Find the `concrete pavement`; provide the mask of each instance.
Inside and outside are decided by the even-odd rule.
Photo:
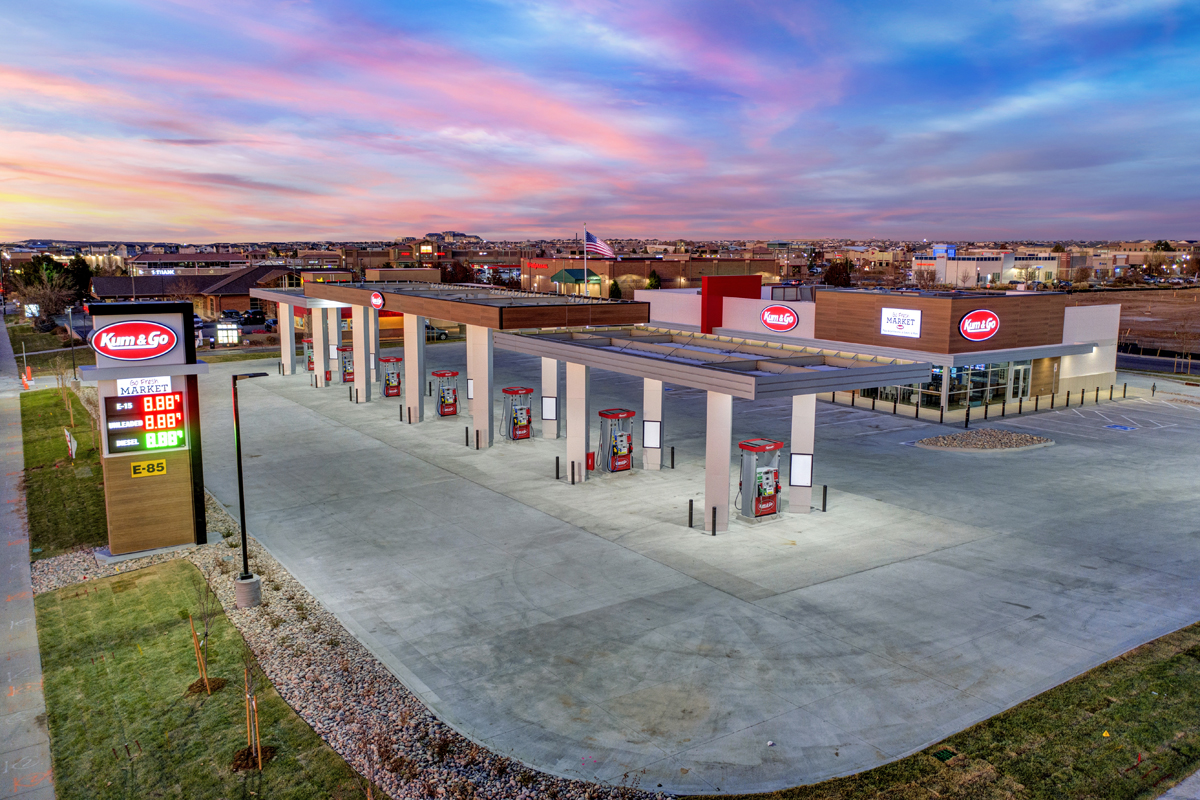
[[[678,469],[608,476],[573,487],[552,478],[564,440],[507,442],[480,453],[463,447],[464,417],[403,426],[395,398],[356,406],[340,386],[313,390],[304,375],[283,377],[272,375],[241,384],[249,530],[442,718],[468,736],[541,769],[568,776],[617,780],[623,772],[643,769],[642,786],[680,792],[763,791],[855,772],[911,752],[1157,636],[1200,619],[1195,540],[1197,503],[1189,481],[1200,424],[1200,407],[1141,400],[989,423],[1053,436],[1056,447],[1012,455],[940,454],[904,444],[944,430],[935,425],[841,406],[818,405],[816,482],[832,485],[829,513],[797,516],[712,537],[686,527],[687,500],[703,495],[703,394],[670,386],[664,401],[665,444],[675,446]],[[201,383],[207,485],[223,503],[236,510],[228,375],[251,364],[215,364]],[[788,435],[788,403],[735,401],[734,439]],[[641,407],[641,381],[596,371],[592,407]],[[497,351],[495,385],[541,385],[538,359]],[[464,367],[464,347],[452,344],[429,347],[428,369]]]
[[[0,756],[4,763],[0,784],[0,798],[17,797],[39,800],[54,797],[44,695],[30,574],[30,549],[21,479],[24,470],[20,402],[21,385],[7,330],[0,324],[0,498],[3,502],[0,513],[0,593],[4,601],[0,606],[0,624],[3,628],[0,653],[3,665],[3,700],[0,706]]]

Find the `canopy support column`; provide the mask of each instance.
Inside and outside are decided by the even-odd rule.
[[[812,454],[814,451],[816,398],[815,394],[792,396],[792,417],[790,451],[794,453]],[[812,487],[790,486],[788,490],[788,511],[792,513],[811,513]],[[788,469],[789,484],[791,482],[790,463]]]
[[[645,447],[644,440],[642,450],[643,468],[647,470],[660,470],[662,462],[662,415],[663,381],[645,378],[644,383],[643,416],[643,430],[646,423],[655,422],[659,423],[659,447],[653,449]]]
[[[326,322],[327,311],[336,311],[336,309],[315,308],[311,310],[311,319],[314,371],[317,388],[327,386],[326,373],[329,368],[328,328]]]
[[[404,400],[406,421],[413,423],[421,422],[424,417],[424,397],[426,389],[425,356],[425,327],[426,321],[424,317],[405,313],[403,319],[403,349],[404,379],[402,392]]]
[[[360,402],[369,402],[371,398],[371,354],[368,348],[369,339],[368,320],[368,311],[374,311],[360,305],[353,305],[352,310],[352,338],[354,379],[353,383],[356,400]]]
[[[541,398],[554,398],[555,419],[551,420],[543,419],[541,427],[543,438],[554,439],[559,438],[559,421],[562,417],[562,412],[558,405],[559,398],[558,393],[558,360],[542,357],[541,362],[542,377],[541,384]]]
[[[490,328],[476,325],[466,325],[467,349],[467,376],[471,387],[469,403],[476,440],[479,450],[493,445],[494,414],[494,406],[492,394],[493,366],[493,342]]]
[[[587,479],[586,462],[590,439],[590,367],[578,364],[566,362],[566,422],[567,454],[568,462],[566,476],[570,477],[573,464],[575,480],[579,482]]]
[[[277,307],[278,321],[278,332],[280,340],[282,370],[284,375],[293,375],[296,371],[296,357],[294,316],[295,310],[293,306],[279,303]]]
[[[716,508],[716,531],[727,531],[729,519],[730,473],[732,442],[732,395],[710,391],[707,394],[707,413],[705,479],[705,503],[703,512],[704,530],[713,533],[713,509]]]

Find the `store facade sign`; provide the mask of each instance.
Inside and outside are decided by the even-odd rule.
[[[770,305],[763,309],[760,315],[761,322],[765,328],[774,332],[787,332],[796,328],[799,320],[796,312],[787,306],[779,305]]]
[[[921,338],[921,317],[922,313],[920,310],[889,308],[885,307],[881,309],[880,333],[883,335],[896,336],[908,338]]]
[[[997,333],[1000,326],[999,316],[990,310],[978,309],[970,312],[961,319],[959,327],[963,337],[971,341],[984,341],[991,338]]]
[[[371,307],[377,310],[382,309],[384,305],[384,298],[382,294],[378,292],[372,292],[370,298]]]
[[[134,320],[114,323],[95,331],[91,338],[91,347],[99,354],[112,359],[124,361],[138,361],[156,358],[169,353],[178,344],[178,337],[174,331],[166,326],[156,322]]]

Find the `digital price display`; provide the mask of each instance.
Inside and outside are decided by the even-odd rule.
[[[182,447],[187,445],[183,392],[165,393],[105,398],[107,434],[110,454],[157,450]]]

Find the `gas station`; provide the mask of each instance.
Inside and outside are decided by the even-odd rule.
[[[400,418],[414,426],[426,420],[426,397],[432,395],[437,418],[459,415],[458,372],[426,369],[425,321],[432,317],[466,325],[467,353],[466,399],[471,422],[464,434],[466,446],[481,450],[495,445],[494,348],[541,358],[541,437],[555,440],[559,434],[559,364],[565,371],[565,474],[570,483],[584,483],[595,473],[612,474],[630,471],[639,448],[641,470],[661,469],[665,426],[662,410],[664,384],[698,389],[708,393],[703,529],[714,534],[729,529],[733,399],[791,399],[791,433],[785,494],[775,469],[773,482],[755,481],[755,492],[769,491],[771,512],[809,513],[812,505],[812,468],[816,395],[927,381],[932,366],[928,361],[783,343],[762,338],[721,336],[650,323],[649,303],[444,284],[384,283],[353,284],[309,283],[302,290],[252,289],[252,297],[284,306],[311,308],[316,387],[328,385],[326,366],[320,363],[326,347],[355,403],[370,402],[384,362],[396,371],[396,361],[383,362],[379,355],[378,312],[385,310],[404,314],[403,371],[402,390],[384,396],[401,396]],[[592,368],[643,379],[642,420],[635,425],[636,412],[626,409],[592,410],[590,381]],[[502,437],[514,441],[532,436],[532,388],[503,388]],[[321,317],[329,310],[350,306],[353,346],[345,347],[323,341]],[[600,424],[598,450],[592,439],[593,422]],[[767,507],[756,494],[758,509]],[[751,522],[765,515],[746,515]],[[326,319],[338,321],[337,311]]]
[[[1164,576],[1114,566],[1145,510],[1129,501],[1122,484],[1083,503],[1065,504],[1083,472],[1107,483],[1139,453],[1134,436],[1157,436],[1157,451],[1170,450],[1183,427],[1115,432],[1090,419],[1093,388],[1108,372],[1106,310],[1063,308],[1060,299],[817,294],[816,300],[772,298],[766,288],[733,298],[664,292],[645,302],[513,292],[488,287],[375,284],[316,285],[299,292],[254,290],[262,300],[317,310],[309,380],[272,377],[246,386],[243,410],[252,425],[247,514],[253,534],[446,723],[483,745],[557,774],[614,781],[632,770],[681,794],[778,789],[883,763],[960,729],[1176,623],[1180,615],[1150,595]],[[871,404],[816,403],[833,391],[955,393],[954,384],[929,387],[931,376],[981,372],[980,364],[1017,363],[1016,378],[998,389],[1020,397],[1027,370],[1035,387],[1052,379],[1088,387],[1088,408],[1002,420],[1001,426],[1073,426],[1085,435],[1053,434],[1068,446],[994,457],[935,452],[904,445],[944,431],[934,414],[875,414]],[[237,367],[213,364],[217,377],[203,399],[208,442],[226,445],[227,389],[218,379]],[[372,337],[373,313],[385,308],[404,314],[405,350],[381,351]],[[425,346],[424,317],[467,325],[468,341]],[[210,458],[210,489],[226,503],[234,486],[225,465]],[[1101,583],[1126,572],[1137,580],[1097,593],[1062,589],[1094,577]],[[814,481],[831,485],[829,513],[810,514]],[[338,347],[350,346],[352,382],[314,392],[341,377]],[[345,308],[353,322],[348,346],[328,329]],[[1154,530],[1154,547],[1168,547],[1168,525]],[[1132,402],[1113,411],[1142,420]],[[1115,457],[1097,459],[1100,435]]]

